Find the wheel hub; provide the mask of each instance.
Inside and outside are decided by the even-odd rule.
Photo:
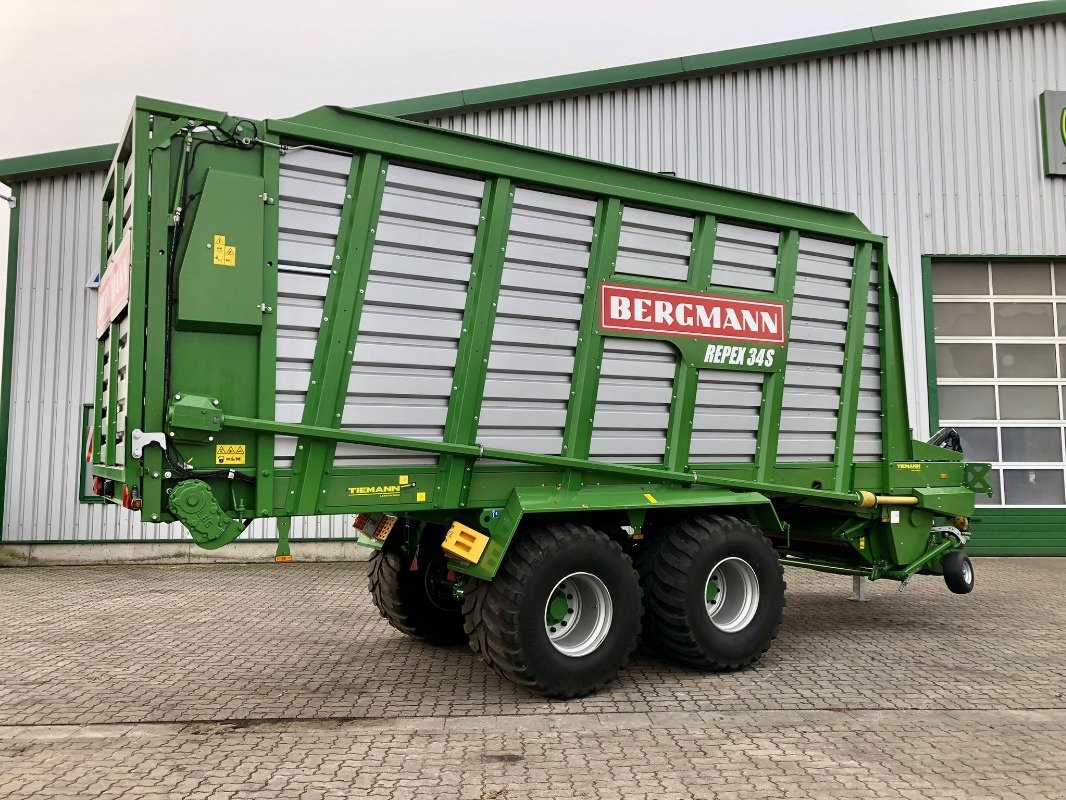
[[[544,620],[545,631],[551,644],[558,652],[571,657],[579,657],[589,654],[599,647],[609,632],[613,616],[613,603],[604,583],[597,576],[584,572],[577,572],[564,577],[552,590],[545,605]]]
[[[724,632],[730,633],[742,630],[752,621],[758,609],[760,593],[758,580],[752,567],[743,558],[731,557],[719,561],[709,573],[705,587],[705,603],[707,613],[715,627]]]

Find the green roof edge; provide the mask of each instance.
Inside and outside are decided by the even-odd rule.
[[[20,182],[29,178],[46,176],[52,174],[86,170],[110,164],[115,152],[116,144],[100,145],[4,159],[0,159],[0,180],[8,184]]]
[[[718,71],[732,70],[907,42],[925,38],[946,36],[1033,23],[1058,18],[1066,18],[1066,0],[1044,0],[1035,2],[970,11],[728,50],[484,87],[361,106],[362,110],[381,114],[415,119],[455,112],[465,112],[503,103],[538,100],[573,94],[614,89],[637,84],[693,77]]]

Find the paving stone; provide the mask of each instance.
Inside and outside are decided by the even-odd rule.
[[[849,603],[849,580],[796,570],[789,572],[789,599],[781,636],[758,666],[735,674],[707,674],[675,665],[642,648],[618,682],[593,697],[563,703],[532,696],[498,678],[469,652],[425,646],[390,629],[369,605],[363,564],[220,565],[13,569],[0,572],[0,606],[8,616],[0,644],[0,798],[416,798],[656,798],[1066,798],[1066,608],[1052,587],[1066,586],[1066,559],[979,559],[975,594],[955,597],[935,578],[917,579],[900,594],[896,584],[873,583],[869,604]]]

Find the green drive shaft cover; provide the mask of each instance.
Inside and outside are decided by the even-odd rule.
[[[206,549],[216,549],[230,542],[242,533],[245,527],[239,520],[235,520],[226,515],[214,497],[210,487],[205,482],[193,479],[180,482],[169,495],[169,507],[173,514],[184,524],[199,546]]]

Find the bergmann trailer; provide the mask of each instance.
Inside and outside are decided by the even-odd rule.
[[[257,518],[275,518],[283,550],[293,516],[353,513],[360,542],[373,549],[369,588],[382,615],[398,630],[435,643],[467,641],[500,675],[545,695],[573,698],[614,679],[644,630],[664,653],[696,667],[723,671],[749,665],[765,652],[779,629],[785,592],[782,564],[868,578],[906,581],[916,574],[941,574],[954,592],[970,591],[974,573],[963,551],[976,491],[987,492],[987,465],[966,463],[952,431],[929,443],[912,439],[903,373],[899,315],[885,241],[848,213],[651,174],[332,106],[282,120],[251,120],[203,109],[138,98],[106,181],[98,323],[98,367],[91,453],[94,492],[157,522],[180,520],[200,546],[213,550],[235,539]]]

